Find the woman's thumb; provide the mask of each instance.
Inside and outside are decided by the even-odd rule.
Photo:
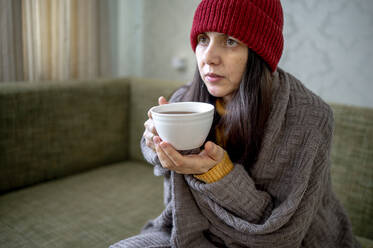
[[[164,96],[160,96],[162,97],[159,97],[158,101],[159,105],[168,104],[168,102]]]
[[[207,153],[208,156],[212,159],[216,161],[220,161],[223,158],[224,154],[224,150],[222,148],[210,141],[205,144],[205,149]]]

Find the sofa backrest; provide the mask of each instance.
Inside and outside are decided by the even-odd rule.
[[[346,209],[351,220],[353,228],[355,234],[363,237],[373,239],[373,109],[335,104],[331,104],[334,113],[335,125],[332,152],[331,150],[332,168],[331,168],[333,188],[342,204]]]
[[[75,81],[57,82],[22,82],[0,83],[0,193],[47,180],[64,176],[99,166],[126,159],[128,152],[128,136],[129,84],[128,79],[112,80]]]
[[[0,193],[47,180],[56,178],[127,159],[143,160],[139,145],[144,129],[144,124],[150,107],[158,104],[158,97],[163,95],[168,99],[173,91],[184,83],[140,78],[127,78],[128,79],[59,82],[26,82],[0,83]],[[348,213],[353,225],[354,234],[373,240],[373,109],[331,104],[334,112],[335,128],[331,155],[332,163],[331,169],[333,188]]]
[[[131,128],[130,137],[130,158],[136,160],[143,160],[143,156],[140,149],[140,141],[144,131],[144,123],[148,118],[147,113],[149,109],[153,106],[158,105],[158,98],[163,95],[168,100],[172,93],[178,88],[184,84],[184,83],[176,81],[158,80],[154,79],[136,78],[131,78],[131,93],[130,100],[131,104],[130,115],[130,130]]]

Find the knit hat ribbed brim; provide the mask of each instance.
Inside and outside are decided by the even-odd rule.
[[[197,45],[197,38],[198,34],[206,32],[217,32],[226,34],[235,38],[246,44],[249,48],[255,52],[268,64],[272,71],[275,71],[282,54],[284,44],[283,33],[283,12],[280,0],[202,0],[197,9],[194,16],[190,37],[192,48],[194,52]]]

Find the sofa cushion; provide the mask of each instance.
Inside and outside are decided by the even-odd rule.
[[[4,83],[0,84],[0,193],[39,182],[56,178],[114,162],[122,161],[127,158],[128,124],[128,112],[129,84],[127,79],[115,80],[74,81],[58,82],[24,82]]]
[[[373,248],[373,240],[357,236],[357,238],[363,248]]]
[[[354,233],[359,236],[371,239],[373,240],[373,158],[373,110],[368,108],[356,107],[332,104],[335,122],[335,129],[331,154],[332,162],[332,169],[331,167],[333,188],[346,209],[351,220]]]
[[[106,247],[115,242],[138,233],[147,220],[158,216],[163,208],[163,188],[162,178],[153,176],[152,166],[139,162],[126,162],[104,167],[87,172],[44,183],[0,196],[0,246],[9,248],[18,247]]]
[[[181,86],[184,83],[171,81],[150,79],[138,78],[131,78],[131,95],[130,124],[131,131],[130,134],[130,139],[131,143],[130,148],[130,158],[137,160],[143,160],[142,154],[140,150],[140,140],[144,131],[144,123],[148,118],[147,113],[151,106],[158,105],[158,98],[163,95],[168,100],[171,95],[171,93]]]

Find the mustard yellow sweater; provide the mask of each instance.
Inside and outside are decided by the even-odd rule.
[[[228,154],[225,150],[224,157],[221,162],[220,162],[213,167],[207,172],[203,174],[194,175],[194,177],[206,183],[212,183],[218,181],[222,178],[227,175],[231,172],[233,168],[233,164],[230,159]],[[224,148],[225,148],[225,143],[224,130],[217,128],[216,131],[217,144]],[[218,99],[216,103],[216,109],[219,115],[222,116],[225,114],[225,108],[222,99]]]

